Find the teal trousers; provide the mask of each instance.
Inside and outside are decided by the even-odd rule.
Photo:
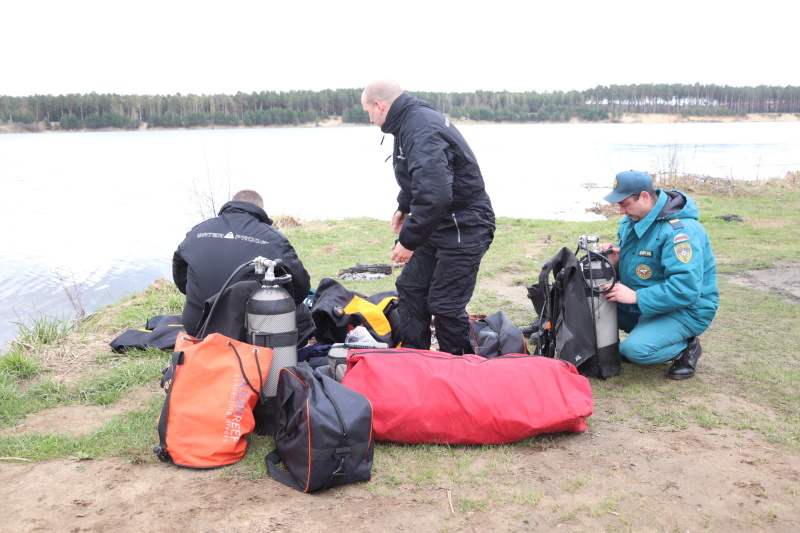
[[[620,353],[632,362],[640,364],[654,364],[672,360],[680,354],[688,345],[687,339],[693,335],[688,328],[668,313],[651,317],[645,317],[628,313],[620,309],[618,313],[619,328],[629,333],[620,345]]]

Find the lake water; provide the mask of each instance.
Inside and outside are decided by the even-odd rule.
[[[235,190],[252,187],[263,195],[269,215],[292,215],[305,221],[368,216],[388,220],[395,208],[396,187],[388,158],[393,140],[373,127],[291,128],[31,134],[0,134],[0,222],[3,236],[0,263],[0,346],[13,336],[15,323],[37,313],[63,319],[73,313],[63,285],[78,284],[87,313],[149,285],[157,277],[171,278],[171,256],[187,231],[203,218],[198,205],[209,206],[192,191],[214,192],[217,209]],[[575,220],[591,220],[585,209],[598,203],[617,172],[633,168],[654,171],[671,169],[722,178],[753,179],[785,175],[787,171],[800,170],[800,122],[769,123],[464,125],[460,128],[478,157],[497,216]],[[599,188],[587,189],[586,184],[597,184]]]

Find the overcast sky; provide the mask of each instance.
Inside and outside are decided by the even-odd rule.
[[[91,93],[144,94],[196,94],[358,88],[377,78],[394,78],[407,90],[457,92],[480,90],[539,91],[582,90],[600,85],[651,83],[694,83],[738,86],[773,85],[800,85],[797,32],[798,4],[787,0],[763,0],[748,4],[715,0],[648,2],[623,0],[565,1],[515,0],[469,1],[405,0],[401,2],[331,0],[285,1],[264,0],[216,1],[139,0],[134,2],[25,0],[3,6],[0,35],[0,95]]]

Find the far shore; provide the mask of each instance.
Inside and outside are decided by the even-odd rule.
[[[800,114],[782,113],[764,113],[728,116],[685,116],[678,114],[660,114],[626,113],[616,123],[628,124],[641,123],[655,124],[660,123],[722,123],[745,122],[791,122],[800,121]],[[32,124],[9,123],[0,125],[0,133],[28,133],[51,132],[40,123]],[[349,127],[366,126],[362,124],[343,123],[342,117],[332,117],[328,119],[312,124],[304,124],[293,126],[267,126],[270,127]],[[514,122],[480,121],[465,119],[453,119],[453,123],[460,125],[524,124],[563,124],[566,122]],[[612,120],[587,122],[574,117],[567,123],[576,124],[601,123],[612,123]],[[222,129],[245,128],[245,126],[232,127],[211,125],[203,128],[185,128],[189,129]],[[111,128],[100,130],[78,130],[81,131],[121,131]],[[147,130],[147,123],[142,123],[139,130]]]
[[[684,123],[707,122],[789,122],[800,121],[800,114],[779,113],[757,114],[749,114],[745,116],[721,116],[717,117],[705,116],[685,116],[678,114],[659,114],[625,113],[617,123]],[[494,124],[499,123],[492,121],[452,120],[457,124]],[[568,122],[573,124],[584,123],[613,123],[611,120],[591,122],[583,121],[577,118],[573,118]],[[536,123],[563,123],[561,122],[532,122]],[[506,124],[512,124],[516,122],[499,122]]]

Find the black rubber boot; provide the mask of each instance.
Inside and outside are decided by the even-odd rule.
[[[697,362],[703,352],[698,337],[692,337],[688,339],[689,343],[687,347],[678,357],[674,359],[672,364],[667,373],[667,376],[672,379],[683,380],[692,378],[695,374]]]

